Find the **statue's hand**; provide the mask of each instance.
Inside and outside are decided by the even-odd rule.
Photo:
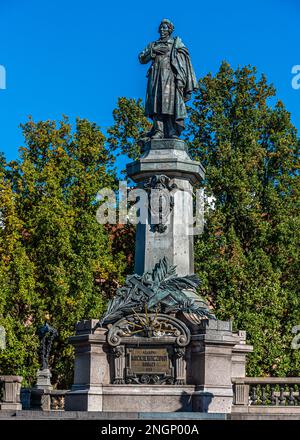
[[[168,49],[168,47],[167,46],[159,45],[154,45],[152,48],[152,52],[157,55],[162,55],[167,53]]]

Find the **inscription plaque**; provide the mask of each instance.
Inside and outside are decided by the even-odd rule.
[[[126,383],[173,383],[174,379],[174,368],[172,364],[172,361],[168,347],[137,347],[133,348],[127,348],[126,377]]]
[[[136,374],[152,373],[153,374],[162,374],[166,373],[170,374],[170,362],[168,352],[166,348],[135,348],[130,350],[130,366],[132,371]]]

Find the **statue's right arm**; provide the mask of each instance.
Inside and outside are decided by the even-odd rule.
[[[151,61],[155,58],[152,47],[152,43],[150,43],[139,55],[139,60],[141,64],[146,64]]]

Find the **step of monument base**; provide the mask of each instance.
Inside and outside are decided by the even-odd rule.
[[[171,420],[178,421],[201,420],[226,420],[229,418],[229,414],[215,413],[183,412],[169,412],[171,413],[163,412],[160,413],[156,412],[151,412],[147,413],[143,412],[100,412],[94,411],[90,412],[86,411],[40,411],[25,410],[21,411],[0,411],[0,420],[7,420],[12,418],[15,420],[101,420],[105,421],[116,420]]]
[[[85,389],[74,389],[65,395],[65,411],[72,411],[137,412],[153,413],[190,412],[195,411],[209,413],[228,413],[231,411],[232,399],[232,389],[225,387],[215,388],[211,391],[207,389],[202,390],[192,385],[178,385],[174,386],[166,385],[157,385],[153,386],[145,385],[107,385],[90,387]]]

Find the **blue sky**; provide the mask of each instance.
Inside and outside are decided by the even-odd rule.
[[[146,82],[145,74],[147,67],[138,64],[137,55],[148,42],[157,38],[157,28],[161,18],[169,18],[175,23],[175,34],[181,36],[190,51],[196,75],[200,77],[209,72],[215,73],[222,60],[226,60],[234,67],[247,64],[256,65],[259,73],[265,73],[277,90],[277,95],[291,112],[294,124],[300,129],[300,90],[294,90],[291,85],[291,67],[300,63],[299,34],[300,0],[252,0],[248,2],[237,0],[220,1],[182,0],[148,1],[56,0],[0,0],[0,64],[6,68],[6,90],[0,90],[0,150],[4,152],[10,161],[18,156],[18,148],[23,142],[19,124],[27,120],[29,114],[36,120],[45,119],[60,119],[62,114],[68,115],[73,122],[76,116],[84,117],[96,122],[104,128],[112,124],[112,111],[119,96],[144,97]]]

